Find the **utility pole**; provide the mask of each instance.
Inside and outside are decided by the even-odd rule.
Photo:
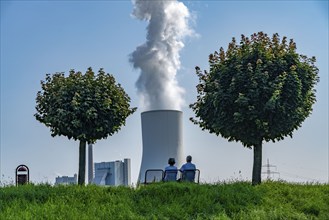
[[[267,164],[266,164],[261,167],[265,167],[267,168],[266,172],[262,172],[262,174],[267,174],[267,179],[269,180],[271,178],[271,174],[278,174],[280,178],[280,174],[279,172],[271,171],[271,169],[269,168],[274,167],[276,168],[274,169],[278,168],[274,165],[272,165],[269,163],[269,159],[267,159]]]

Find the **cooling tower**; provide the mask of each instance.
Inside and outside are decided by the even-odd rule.
[[[144,182],[145,171],[149,169],[163,169],[167,166],[168,158],[175,158],[176,162],[175,166],[181,166],[183,162],[183,153],[182,120],[182,112],[174,110],[155,110],[153,111],[146,111],[141,114],[142,128],[142,133],[143,149],[141,165],[138,182]]]

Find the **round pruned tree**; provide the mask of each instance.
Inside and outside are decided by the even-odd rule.
[[[37,113],[34,115],[37,120],[49,127],[53,137],[62,135],[75,140],[79,140],[79,161],[78,184],[83,186],[85,182],[86,150],[86,143],[94,143],[100,139],[104,139],[119,131],[122,125],[125,125],[125,119],[137,109],[130,107],[130,98],[125,92],[121,85],[116,83],[115,78],[110,74],[105,73],[101,68],[96,75],[90,67],[85,74],[71,70],[66,78],[64,73],[47,74],[45,81],[41,81],[42,90],[37,93],[36,102],[36,107]]]
[[[280,40],[279,34],[274,34],[272,38],[262,32],[252,34],[250,39],[242,34],[240,44],[233,38],[226,51],[222,48],[209,56],[210,70],[202,72],[199,67],[196,67],[196,73],[199,78],[197,101],[190,106],[195,113],[195,118],[189,119],[203,129],[232,141],[241,142],[245,147],[253,148],[254,155],[252,177],[252,185],[261,184],[262,150],[262,141],[278,141],[287,136],[292,137],[293,131],[299,128],[303,122],[312,113],[312,105],[316,102],[315,91],[315,86],[319,80],[318,69],[315,65],[315,57],[309,58],[296,52],[296,43],[291,39],[288,44],[286,36]]]

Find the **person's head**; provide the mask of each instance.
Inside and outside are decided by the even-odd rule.
[[[188,155],[186,158],[186,162],[191,162],[192,160],[192,156]]]
[[[175,164],[175,159],[173,158],[169,158],[168,160],[168,164],[172,166]]]

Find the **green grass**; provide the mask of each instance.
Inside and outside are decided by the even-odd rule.
[[[266,182],[258,186],[252,186],[247,182],[234,182],[230,183],[207,184],[165,183],[152,184],[135,188],[120,187],[76,186],[59,186],[41,185],[9,186],[0,188],[0,219],[105,219],[236,219],[329,219],[329,185],[313,184],[295,184],[280,182]]]

